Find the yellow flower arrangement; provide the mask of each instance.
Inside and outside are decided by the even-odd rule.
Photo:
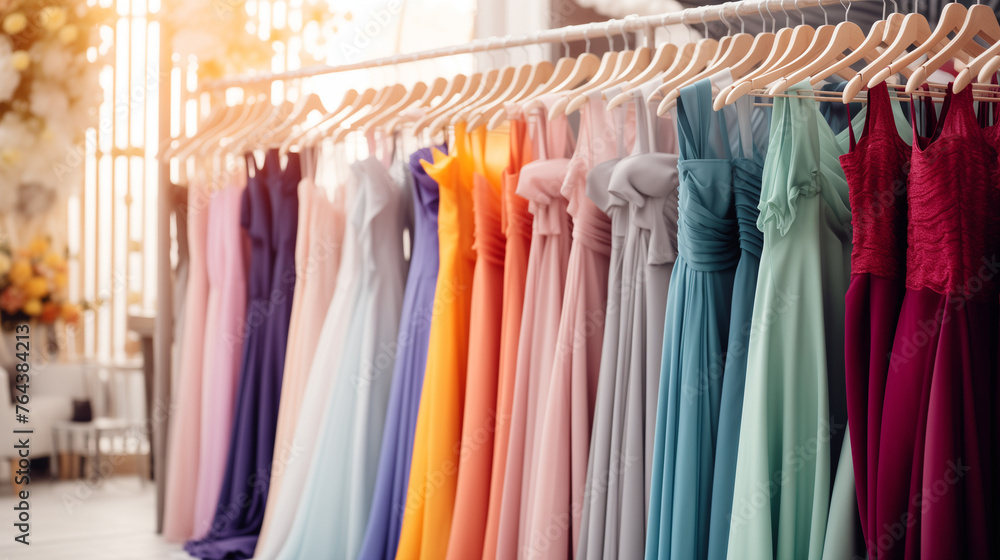
[[[7,15],[3,20],[2,27],[3,31],[9,35],[15,35],[25,30],[28,23],[27,17],[21,12],[14,12]]]
[[[5,328],[10,328],[19,321],[36,320],[44,324],[51,324],[60,319],[68,323],[76,323],[85,307],[67,301],[68,267],[66,257],[58,251],[54,250],[48,238],[40,237],[32,240],[21,248],[14,250],[6,246],[0,246],[0,320]]]

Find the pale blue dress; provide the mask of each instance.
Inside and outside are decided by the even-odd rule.
[[[347,337],[323,417],[301,500],[285,544],[276,558],[309,560],[319,558],[345,560],[355,560],[359,554],[370,512],[395,360],[396,342],[403,300],[407,269],[403,246],[404,231],[409,221],[408,187],[392,176],[382,163],[373,157],[352,165],[360,183],[358,198],[350,217],[359,234],[362,267],[359,271],[361,291],[351,314]]]

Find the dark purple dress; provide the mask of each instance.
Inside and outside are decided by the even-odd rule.
[[[243,195],[241,223],[251,240],[247,316],[243,331],[243,357],[226,469],[214,519],[208,535],[200,541],[189,541],[184,548],[193,556],[205,559],[252,558],[263,519],[268,489],[295,278],[295,242],[298,214],[297,186],[302,176],[298,154],[289,154],[286,169],[281,169],[279,151],[272,149],[266,153],[263,169],[257,169],[252,153],[247,155],[248,169],[252,166],[256,172],[250,177]]]

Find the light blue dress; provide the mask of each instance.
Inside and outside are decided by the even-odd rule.
[[[372,157],[351,166],[361,182],[357,201],[350,217],[358,233],[363,263],[359,271],[361,291],[349,318],[350,324],[332,389],[325,409],[301,500],[288,536],[278,558],[284,560],[322,558],[344,560],[355,560],[359,554],[370,511],[397,348],[395,344],[399,326],[407,268],[403,250],[403,231],[409,221],[408,187],[402,186],[376,158]]]
[[[735,273],[741,252],[734,203],[731,155],[725,114],[713,111],[711,81],[706,79],[681,89],[677,107],[680,160],[678,243],[679,254],[671,278],[665,320],[664,343],[656,426],[645,559],[664,558],[681,560],[706,558],[707,553],[715,451]]]

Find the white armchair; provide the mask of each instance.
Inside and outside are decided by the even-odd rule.
[[[30,437],[30,455],[33,459],[52,455],[54,449],[53,442],[53,426],[58,422],[66,421],[72,418],[72,400],[86,398],[88,393],[86,388],[85,367],[79,364],[67,364],[51,363],[40,369],[31,372],[28,393],[31,399],[27,406],[29,410],[29,424],[18,424],[15,418],[15,405],[11,403],[7,373],[0,367],[0,458],[4,458],[0,471],[9,477],[10,459],[18,459],[14,448],[17,442],[13,429],[29,428],[34,430]]]

